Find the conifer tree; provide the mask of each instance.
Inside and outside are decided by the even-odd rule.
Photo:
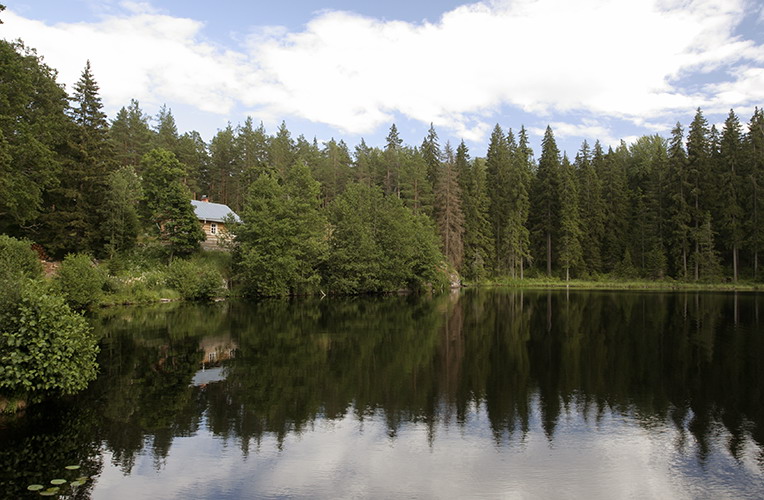
[[[171,109],[163,104],[155,118],[157,123],[155,127],[155,132],[153,144],[153,148],[157,148],[164,149],[171,152],[177,156],[177,152],[179,136],[177,126]]]
[[[383,186],[385,194],[395,193],[400,198],[400,183],[401,155],[402,141],[399,136],[396,124],[392,124],[387,137],[384,152],[384,165]]]
[[[582,251],[585,269],[589,273],[596,273],[602,270],[601,244],[604,233],[605,209],[602,198],[602,185],[593,164],[588,144],[585,140],[575,158],[575,166],[577,174],[580,212],[581,216],[582,242]],[[598,155],[602,154],[599,147]]]
[[[352,160],[346,143],[342,140],[338,142],[333,138],[329,141],[324,143],[324,147],[321,151],[321,157],[316,174],[316,178],[321,184],[322,195],[321,195],[323,207],[328,206],[344,189],[351,177],[351,170]]]
[[[668,218],[669,229],[668,234],[669,245],[672,249],[673,267],[676,275],[684,279],[689,278],[689,270],[688,265],[691,241],[691,207],[690,202],[691,186],[686,153],[683,145],[684,139],[681,124],[677,123],[672,132],[668,152],[668,209],[669,213]]]
[[[233,127],[229,123],[225,129],[219,130],[210,142],[209,148],[210,156],[210,170],[209,175],[210,185],[208,194],[213,201],[225,204],[230,204],[237,208],[243,204],[241,198],[243,194],[240,189],[240,180],[242,173],[240,161],[241,156],[238,147]]]
[[[59,186],[49,192],[49,210],[45,217],[45,233],[44,238],[48,238],[48,249],[55,255],[61,255],[67,252],[89,252],[101,256],[105,251],[105,232],[101,226],[106,217],[106,198],[108,190],[108,175],[115,167],[113,147],[108,134],[108,124],[99,93],[99,89],[88,61],[79,80],[75,83],[69,114],[73,123],[65,161],[66,175],[61,177]]]
[[[628,247],[628,233],[629,197],[626,168],[629,160],[629,150],[622,140],[614,152],[611,148],[601,160],[595,156],[595,164],[603,186],[603,199],[607,209],[604,222],[605,231],[602,246],[602,252],[605,270],[612,271],[623,262],[624,256]]]
[[[537,175],[534,182],[533,191],[533,231],[535,235],[539,252],[536,260],[545,262],[547,275],[551,276],[553,265],[553,245],[558,235],[560,216],[560,156],[551,127],[547,126],[541,145],[542,149],[538,165]]]
[[[504,274],[510,271],[511,243],[507,225],[512,216],[511,181],[511,158],[510,143],[498,123],[494,128],[489,141],[489,145],[486,157],[486,170],[488,193],[490,204],[489,212],[494,242],[491,258],[495,274]],[[516,148],[514,140],[511,147]]]
[[[463,257],[463,246],[464,218],[461,205],[461,193],[454,153],[449,143],[447,143],[444,151],[445,161],[439,170],[435,194],[435,218],[441,241],[441,248],[446,259],[455,269],[461,269]]]
[[[427,166],[427,178],[432,186],[436,185],[438,177],[438,171],[441,165],[442,155],[438,141],[438,137],[436,132],[432,123],[431,123],[427,135],[423,141],[421,148],[420,148],[422,156]]]
[[[106,218],[102,226],[106,232],[107,250],[109,256],[114,257],[116,253],[128,250],[134,247],[140,230],[140,224],[138,212],[138,204],[142,196],[142,190],[140,180],[132,166],[125,166],[109,174],[109,189],[106,200]]]
[[[466,278],[478,281],[483,278],[492,246],[489,217],[489,200],[487,190],[485,164],[481,158],[470,161],[468,149],[463,140],[457,149],[455,159],[456,168],[459,173],[459,180],[461,184],[462,206],[465,220],[463,241],[464,249],[464,256],[463,273]]]
[[[294,164],[296,157],[295,145],[290,133],[284,121],[282,121],[276,135],[271,138],[269,145],[269,152],[268,156],[270,165],[278,174],[283,177],[288,169]]]
[[[581,241],[582,233],[578,202],[578,194],[575,179],[575,172],[566,155],[561,162],[560,171],[559,199],[560,207],[559,236],[559,262],[565,270],[566,281],[570,280],[570,269],[582,264],[582,252]]]
[[[153,133],[149,125],[149,119],[140,108],[139,102],[132,98],[128,108],[122,107],[112,122],[109,132],[115,149],[115,159],[118,165],[138,167],[142,157],[151,147]]]
[[[745,137],[746,183],[748,187],[744,201],[744,205],[747,216],[746,226],[747,240],[746,245],[750,248],[752,261],[753,275],[755,279],[759,278],[758,268],[759,252],[764,246],[764,218],[760,213],[764,205],[764,111],[756,107],[748,125],[748,132]]]
[[[718,205],[720,210],[719,219],[723,245],[725,249],[730,252],[733,268],[733,280],[737,283],[739,268],[739,250],[742,246],[744,237],[743,228],[743,219],[744,215],[741,202],[742,179],[740,177],[743,159],[742,127],[735,113],[731,110],[725,122],[719,148],[718,174],[720,198],[722,202]]]
[[[242,173],[242,190],[246,192],[246,187],[259,176],[272,171],[268,161],[268,137],[262,122],[255,129],[252,118],[248,116],[243,125],[237,127],[235,141]]]
[[[400,182],[400,196],[406,206],[411,209],[414,214],[425,214],[432,217],[434,200],[433,195],[433,187],[428,178],[428,165],[420,150],[408,147],[402,147],[400,154],[401,161]]]
[[[711,207],[706,203],[710,190],[707,185],[711,177],[710,158],[711,158],[708,123],[699,107],[688,131],[687,146],[687,161],[689,178],[692,186],[690,192],[692,208],[690,213],[693,227],[692,235],[693,245],[694,278],[696,282],[700,277],[700,266],[701,262],[700,249],[701,226],[705,221],[705,213]]]

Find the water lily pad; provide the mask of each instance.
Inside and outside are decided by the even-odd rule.
[[[54,485],[61,485],[66,483],[67,481],[64,479],[55,479],[50,481],[50,483]]]
[[[40,492],[41,497],[42,496],[53,496],[57,494],[59,492],[60,488],[56,487],[54,487]]]
[[[38,491],[43,489],[44,487],[43,485],[39,484],[32,484],[27,487],[27,490],[32,491]]]
[[[75,480],[70,483],[70,487],[71,486],[74,488],[78,487],[84,484],[85,484],[84,481]]]
[[[86,476],[82,476],[77,478],[77,481],[84,482],[88,481],[90,478]]]
[[[65,467],[65,469],[70,470],[76,470],[80,468],[80,466],[78,465],[69,465]]]

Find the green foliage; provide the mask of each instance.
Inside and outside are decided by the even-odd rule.
[[[37,255],[31,248],[32,242],[25,240],[20,240],[6,235],[0,234],[0,278],[22,277],[31,278],[39,278],[42,274],[42,267]]]
[[[94,264],[91,257],[85,254],[70,254],[65,257],[61,265],[56,279],[58,286],[66,300],[74,309],[82,309],[94,305],[101,299],[106,279],[106,274],[103,269]]]
[[[169,266],[167,270],[167,284],[174,289],[178,291],[183,298],[187,300],[209,300],[213,298],[221,296],[223,292],[222,285],[223,279],[221,275],[215,268],[185,260],[176,259]]]
[[[96,376],[97,371],[96,356],[98,352],[97,340],[84,318],[70,309],[62,297],[54,293],[43,284],[30,280],[24,280],[21,285],[20,299],[0,312],[0,392],[9,395],[29,394],[32,398],[41,397],[51,393],[72,394],[85,388]]]
[[[317,291],[320,283],[318,268],[325,259],[327,248],[327,221],[319,210],[319,184],[312,178],[309,168],[303,163],[298,162],[289,169],[283,185],[272,175],[262,175],[252,183],[242,215],[242,224],[234,229],[237,238],[236,259],[239,275],[247,294],[255,296],[270,296],[300,294]]]
[[[108,253],[112,257],[118,252],[123,252],[134,247],[140,228],[138,212],[138,203],[141,197],[141,183],[133,167],[127,166],[111,173],[108,178],[109,189],[107,193],[106,204],[107,209],[102,226],[106,237]]]
[[[159,240],[168,245],[170,255],[188,255],[199,249],[199,243],[205,239],[205,235],[190,203],[191,195],[181,181],[185,170],[172,152],[160,149],[153,149],[142,158],[144,205],[145,215],[159,236]]]

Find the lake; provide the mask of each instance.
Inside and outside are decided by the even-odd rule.
[[[0,489],[5,498],[39,497],[26,486],[65,478],[58,497],[103,499],[380,498],[755,498],[764,497],[764,327],[764,295],[752,293],[557,291],[502,289],[471,289],[435,297],[405,296],[276,300],[253,303],[177,304],[100,310],[92,320],[101,337],[100,377],[81,395],[32,407],[22,416],[0,420]]]

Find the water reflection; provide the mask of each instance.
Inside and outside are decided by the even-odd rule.
[[[745,478],[725,472],[736,484],[735,496],[763,487],[764,348],[759,321],[760,296],[753,294],[570,292],[471,290],[434,298],[401,297],[226,303],[203,306],[180,305],[108,310],[97,321],[102,337],[101,376],[83,397],[36,410],[0,429],[0,461],[5,472],[0,485],[10,492],[68,461],[87,465],[90,474],[99,474],[106,459],[126,475],[133,474],[140,458],[150,454],[155,471],[166,470],[172,447],[184,447],[184,438],[209,435],[238,449],[238,461],[253,454],[264,461],[263,447],[272,442],[277,454],[285,452],[298,439],[318,439],[322,428],[359,438],[365,429],[383,429],[388,443],[410,442],[412,430],[421,431],[432,460],[440,446],[456,454],[485,446],[484,434],[498,451],[524,450],[526,461],[513,466],[523,468],[534,462],[526,449],[564,449],[570,441],[580,442],[580,451],[622,440],[621,447],[638,449],[637,440],[670,444],[666,466],[682,466],[686,477],[719,466],[720,455],[729,454]],[[545,446],[532,434],[540,428]]]

